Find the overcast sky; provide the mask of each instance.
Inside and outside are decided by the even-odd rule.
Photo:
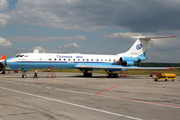
[[[136,40],[131,38],[133,36],[161,36],[176,35],[176,38],[168,39],[162,39],[151,41],[146,55],[148,59],[144,62],[169,62],[180,63],[180,6],[180,0],[113,0],[0,0],[0,55],[6,54],[8,58],[14,56],[18,53],[25,52],[31,52],[36,48],[42,52],[71,53],[112,54],[117,54],[128,50]]]

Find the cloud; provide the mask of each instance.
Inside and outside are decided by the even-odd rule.
[[[155,32],[159,30],[165,30],[180,29],[180,18],[179,14],[180,8],[180,2],[177,0],[164,0],[162,3],[162,0],[151,0],[147,1],[139,0],[93,0],[86,1],[82,0],[51,0],[36,0],[36,2],[29,0],[19,0],[17,4],[16,3],[16,8],[12,10],[4,13],[11,18],[8,20],[2,16],[1,19],[4,20],[4,24],[15,23],[39,26],[45,27],[66,29],[67,30],[75,30],[92,31],[92,30],[96,31],[103,28],[123,28],[128,29],[132,32]]]
[[[10,15],[6,14],[0,13],[0,27],[3,28],[7,23],[10,18]]]
[[[169,38],[165,39],[153,40],[150,44],[152,47],[153,48],[159,51],[165,51],[163,52],[168,51],[172,51],[170,52],[179,50],[179,46],[180,42],[179,38]]]
[[[11,47],[12,46],[11,42],[6,39],[5,39],[1,37],[0,38],[0,47]]]
[[[40,53],[41,52],[54,53],[58,53],[63,51],[59,49],[60,50],[48,50],[43,48],[39,46],[37,46],[31,49],[28,50],[30,51],[34,51],[34,49],[38,49]]]
[[[79,48],[81,47],[77,44],[75,43],[71,43],[66,45],[60,46],[59,47],[60,49],[65,48]]]
[[[35,32],[35,30],[31,28],[27,29],[32,32]]]
[[[36,37],[24,36],[16,36],[8,37],[8,39],[12,42],[42,42],[57,41],[64,40],[77,41],[81,41],[86,40],[86,37],[82,35],[76,35],[78,36],[67,37],[63,36],[59,37],[39,37],[41,36]]]
[[[7,10],[7,8],[9,5],[7,1],[8,0],[0,0],[0,12],[5,12],[3,11]]]
[[[106,34],[102,35],[102,37],[111,38],[117,39],[118,38],[123,38],[121,37],[126,38],[130,38],[136,36],[142,36],[142,34],[140,33],[129,33],[131,32],[124,33],[120,32],[118,33]]]
[[[140,33],[130,33],[132,32],[125,33],[119,32],[119,33],[105,34],[102,35],[102,37],[106,38],[110,38],[115,39],[119,41],[123,41],[130,42],[133,40],[135,40],[131,38],[137,36],[142,36],[142,34]]]

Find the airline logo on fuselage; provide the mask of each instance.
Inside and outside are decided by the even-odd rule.
[[[57,55],[57,58],[73,58],[73,56],[70,56],[66,55],[68,56],[62,55]],[[76,58],[83,58],[83,56],[80,56],[76,55]]]
[[[142,44],[138,44],[136,47],[137,50],[140,50],[142,48]]]

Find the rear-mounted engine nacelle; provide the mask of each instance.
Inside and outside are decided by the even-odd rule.
[[[125,61],[124,64],[124,66],[134,66],[134,62],[132,61]]]
[[[121,62],[123,66],[133,66],[134,64],[134,62],[140,62],[142,60],[140,58],[132,57],[121,57],[120,59],[120,63]]]

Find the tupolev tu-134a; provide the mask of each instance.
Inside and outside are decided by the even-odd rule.
[[[148,46],[149,41],[151,40],[164,38],[168,38],[177,37],[175,36],[154,37],[146,37],[142,36],[140,37],[136,37],[137,39],[136,41],[128,51],[123,53],[120,53],[116,55],[109,55],[89,54],[83,54],[73,53],[69,54],[57,53],[40,53],[36,48],[33,53],[24,53],[18,54],[14,57],[7,59],[1,60],[1,67],[6,67],[6,66],[12,69],[19,69],[23,70],[36,69],[46,69],[50,68],[57,69],[78,69],[83,72],[85,77],[92,77],[92,73],[88,72],[91,71],[102,69],[104,70],[108,73],[108,77],[118,78],[118,74],[113,72],[116,71],[121,71],[129,69],[169,69],[171,68],[153,67],[142,67],[134,66],[134,63],[140,62],[147,59],[145,57]],[[25,78],[27,77],[26,74],[23,74],[22,77]]]

